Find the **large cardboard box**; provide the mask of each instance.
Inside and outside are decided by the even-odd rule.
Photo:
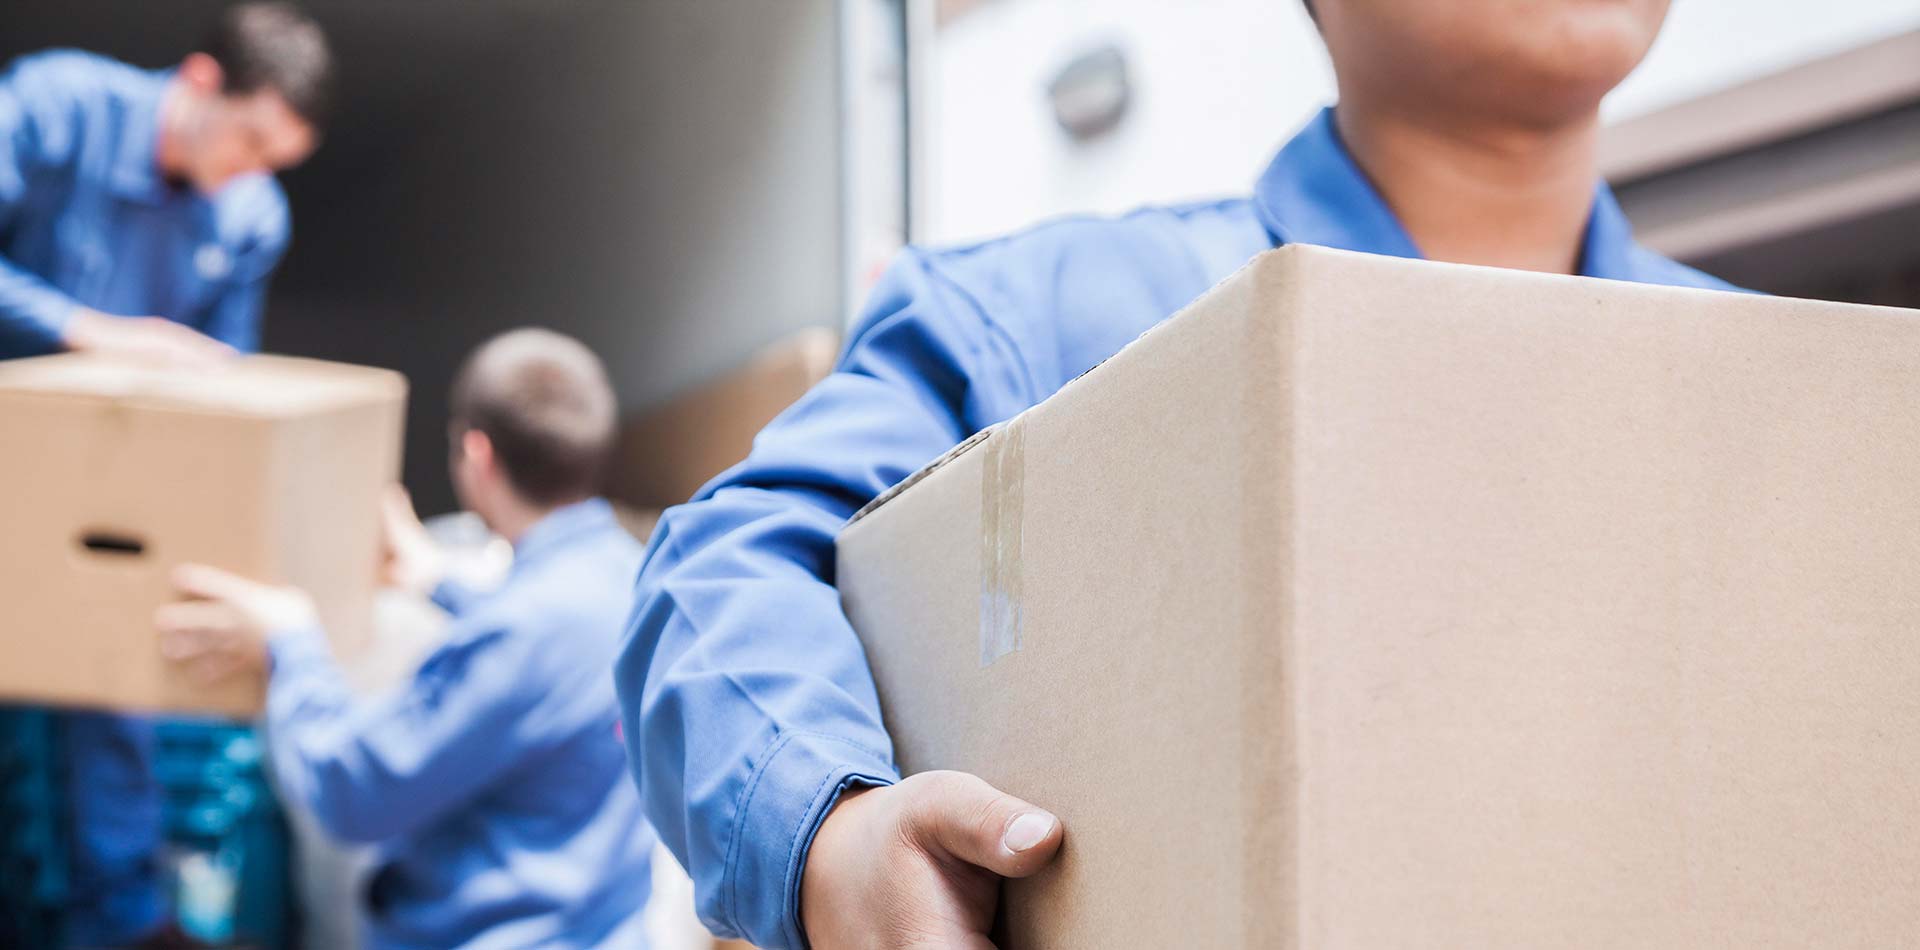
[[[687,502],[705,483],[748,456],[755,434],[831,371],[838,350],[838,334],[823,328],[810,328],[768,346],[743,365],[652,410],[635,415],[623,424],[608,488],[610,497],[638,509],[662,509]]]
[[[1056,868],[1006,889],[1010,948],[1751,947],[1920,947],[1920,315],[1910,312],[1434,264],[1299,247],[1271,252],[1037,408],[969,443],[852,522],[840,539],[837,580],[865,644],[904,769],[967,769],[1064,817],[1066,842]]]
[[[0,363],[0,443],[10,454],[0,470],[0,586],[0,695],[12,700],[149,710],[187,710],[246,715],[259,708],[262,683],[237,679],[212,688],[198,686],[159,654],[151,614],[173,596],[169,572],[182,562],[204,562],[265,581],[297,584],[313,593],[337,650],[355,651],[368,632],[379,564],[379,494],[398,477],[405,383],[398,374],[382,370],[278,357],[248,357],[218,371],[188,373],[140,368],[78,355]]]

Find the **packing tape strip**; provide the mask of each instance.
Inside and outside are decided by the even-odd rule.
[[[984,667],[1021,648],[1023,636],[1022,565],[1024,427],[1018,416],[989,436],[984,447],[982,486],[980,629],[980,663]]]

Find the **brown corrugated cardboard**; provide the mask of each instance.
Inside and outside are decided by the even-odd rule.
[[[171,598],[170,570],[184,561],[204,562],[262,580],[296,584],[313,593],[337,649],[352,652],[367,634],[377,571],[379,495],[397,476],[405,381],[388,371],[279,357],[247,357],[215,372],[156,371],[77,355],[0,363],[0,443],[15,452],[0,470],[0,518],[7,540],[0,548],[0,694],[12,699],[87,706],[248,714],[259,708],[261,683],[237,680],[210,688],[197,686],[159,655],[151,618],[156,607]]]
[[[838,347],[838,334],[823,328],[811,328],[767,347],[743,366],[656,409],[633,417],[623,426],[613,473],[609,480],[609,496],[639,508],[662,509],[683,503],[708,481],[747,456],[756,433],[831,370]]]
[[[839,589],[868,650],[903,767],[965,769],[1063,816],[1067,838],[1056,867],[1006,889],[1010,948],[1759,947],[1920,947],[1920,597],[1920,314],[1900,311],[1424,263],[1301,247],[1271,252],[1053,398],[956,454],[849,525],[839,541]]]

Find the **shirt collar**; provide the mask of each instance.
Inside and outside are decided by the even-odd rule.
[[[583,536],[617,524],[611,505],[602,498],[591,498],[553,510],[526,531],[514,548],[513,571],[517,572],[527,565],[538,562],[558,550],[566,547]]]
[[[1335,125],[1333,107],[1323,109],[1283,148],[1260,178],[1255,190],[1255,209],[1275,245],[1301,243],[1407,258],[1423,256],[1386,203],[1344,147]],[[1584,276],[1634,280],[1631,228],[1608,186],[1598,181],[1579,263]]]
[[[139,82],[131,83],[121,101],[120,136],[109,176],[114,191],[123,197],[149,201],[164,200],[171,190],[159,175],[157,152],[160,108],[173,76],[172,69],[144,73]]]

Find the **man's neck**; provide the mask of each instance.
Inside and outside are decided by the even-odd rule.
[[[1338,127],[1345,144],[1424,255],[1429,259],[1563,273],[1577,272],[1594,193],[1597,115],[1553,129],[1409,116],[1357,106],[1335,110]]]
[[[502,505],[501,509],[482,516],[490,528],[517,548],[531,529],[557,511],[588,500],[587,496],[551,505],[539,506],[522,503],[516,499]]]
[[[184,127],[190,120],[189,114],[193,105],[189,100],[191,93],[177,76],[167,81],[162,93],[155,128],[155,164],[159,176],[163,181],[176,182],[184,176],[184,162],[180,153],[184,144]]]
[[[555,509],[514,506],[511,511],[497,513],[492,517],[486,519],[495,532],[517,548],[531,529]]]

